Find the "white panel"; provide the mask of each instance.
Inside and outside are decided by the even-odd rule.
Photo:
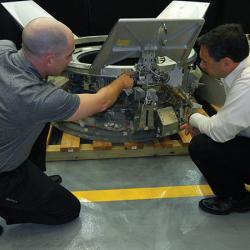
[[[31,0],[28,1],[6,2],[1,3],[4,7],[10,14],[18,23],[22,28],[28,23],[34,19],[41,17],[48,17],[55,18],[52,16],[35,2]],[[75,39],[76,38],[78,36],[74,35]]]
[[[178,1],[172,1],[159,15],[157,18],[160,19],[196,19],[203,18],[208,8],[210,3],[200,2],[196,2]]]
[[[23,28],[27,23],[36,18],[41,17],[52,17],[52,16],[37,4],[33,1],[20,1],[16,2],[5,2],[1,3],[4,7],[13,17],[21,26]]]

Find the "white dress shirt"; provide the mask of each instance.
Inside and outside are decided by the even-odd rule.
[[[250,137],[250,56],[245,59],[228,75],[222,81],[225,90],[226,98],[224,106],[216,114],[211,117],[207,117],[199,113],[195,113],[190,116],[189,122],[191,126],[198,128],[200,132],[205,134],[217,142],[225,142],[233,138],[238,135],[246,137]]]

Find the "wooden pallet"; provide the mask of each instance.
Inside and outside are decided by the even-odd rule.
[[[144,143],[138,142],[132,142],[116,144],[106,141],[93,141],[89,143],[81,143],[81,138],[65,133],[62,134],[60,144],[53,145],[49,143],[50,138],[53,133],[51,128],[48,138],[47,151],[47,161],[73,160],[94,159],[120,158],[139,157],[152,156],[175,155],[184,155],[188,154],[188,144],[191,140],[191,136],[186,136],[183,130],[180,132],[178,138],[173,140],[173,139],[168,138],[156,140]]]

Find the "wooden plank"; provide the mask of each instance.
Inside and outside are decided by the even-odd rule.
[[[161,148],[162,146],[159,140],[157,139],[156,138],[153,142],[153,147],[156,148]]]
[[[138,143],[134,142],[126,142],[128,143],[124,143],[124,148],[127,150],[131,150],[142,149],[144,145],[145,144],[141,143],[136,142]]]
[[[108,141],[94,141],[92,142],[93,146],[93,149],[96,150],[111,150],[112,148],[112,143]]]
[[[49,130],[47,137],[46,146],[48,146],[49,145],[52,133],[52,127],[53,129],[52,125],[50,125]]]
[[[160,140],[154,140],[153,147],[158,148],[166,148],[166,147],[170,148],[177,147],[181,147],[183,146],[179,140],[173,140],[168,137]]]
[[[166,138],[164,138],[164,139],[160,141],[161,146],[164,147],[173,147],[173,140],[172,140],[168,137]]]
[[[63,152],[72,152],[79,151],[80,147],[80,137],[75,136],[65,133],[63,133],[60,146],[60,151]]]
[[[93,150],[93,144],[81,144],[79,151],[73,151],[72,153],[64,152],[60,151],[60,145],[48,145],[47,150],[46,159],[47,161],[76,160],[102,159],[124,158],[145,157],[159,156],[182,155],[188,155],[188,146],[184,145],[177,141],[175,141],[168,147],[166,146],[156,147],[151,143],[144,144],[144,146],[142,149],[132,150],[126,150],[123,145],[117,146],[113,146],[111,150]]]

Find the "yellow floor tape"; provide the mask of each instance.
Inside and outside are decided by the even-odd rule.
[[[189,186],[172,186],[162,187],[140,188],[117,189],[107,190],[102,190],[80,191],[76,191],[72,193],[82,202],[104,202],[117,201],[136,200],[159,199],[161,199],[187,197],[204,196],[213,195],[211,188],[207,185],[191,185]]]

